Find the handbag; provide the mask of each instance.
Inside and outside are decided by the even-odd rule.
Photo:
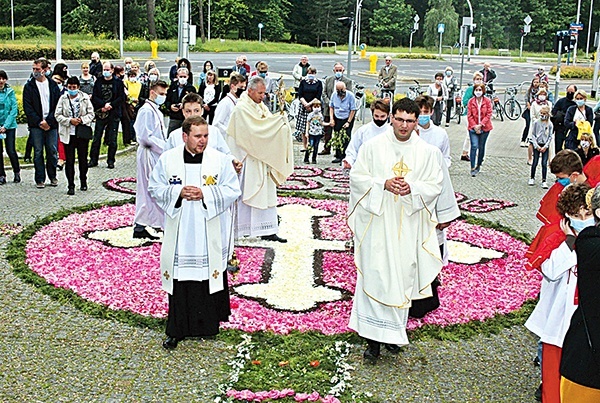
[[[89,140],[93,138],[93,132],[91,127],[83,124],[78,124],[80,125],[75,126],[75,133],[76,137],[82,139]],[[73,105],[70,100],[68,95],[66,95],[69,102],[73,118],[74,116],[74,119],[76,114]]]

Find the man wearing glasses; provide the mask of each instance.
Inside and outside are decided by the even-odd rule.
[[[348,223],[355,236],[355,261],[358,271],[356,289],[349,326],[367,340],[368,347],[363,356],[368,362],[375,363],[379,357],[381,344],[393,354],[398,354],[399,346],[408,344],[406,326],[411,301],[432,297],[431,284],[443,267],[436,232],[438,221],[435,208],[444,185],[444,159],[439,149],[427,143],[414,133],[420,112],[419,105],[406,97],[394,103],[392,110],[392,128],[362,145],[355,163],[350,173],[350,198]]]

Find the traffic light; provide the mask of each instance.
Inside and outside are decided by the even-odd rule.
[[[572,36],[570,36],[568,31],[558,31],[554,37],[553,50],[554,53],[559,53],[559,45],[562,39],[562,49],[560,49],[560,53],[565,53],[569,52],[572,48],[569,47]]]
[[[573,51],[575,48],[577,42],[577,38],[575,35],[571,35],[568,42],[568,46],[570,51]]]
[[[338,18],[338,20],[343,26],[347,28],[351,28],[353,23],[353,17],[342,17]]]

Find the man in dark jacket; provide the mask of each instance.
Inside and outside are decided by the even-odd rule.
[[[574,95],[577,90],[577,86],[571,84],[567,89],[566,97],[561,98],[555,103],[551,113],[554,130],[555,148],[556,153],[563,149],[564,143],[566,139],[566,134],[567,130],[564,124],[564,118],[569,107],[576,105],[573,99]]]
[[[180,68],[177,71],[177,75],[175,81],[172,83],[167,92],[165,106],[169,117],[168,134],[181,127],[184,117],[182,111],[181,105],[183,97],[189,93],[197,93],[196,88],[189,81],[189,72],[187,68]]]
[[[60,96],[60,92],[57,85],[53,80],[49,80],[44,73],[47,67],[47,61],[43,59],[38,59],[33,62],[32,71],[32,79],[27,82],[23,89],[23,107],[26,115],[34,152],[35,181],[37,188],[45,188],[46,172],[53,186],[57,186],[56,168],[58,159],[57,153],[58,137],[58,124],[54,116],[56,107]],[[46,162],[44,170],[44,148],[46,155]]]
[[[93,52],[91,56],[91,61],[89,67],[89,73],[94,76],[98,79],[102,77],[103,71],[103,65],[100,59],[98,52]]]
[[[102,77],[95,82],[93,92],[92,101],[96,114],[96,121],[93,141],[90,152],[90,160],[87,166],[92,167],[97,166],[102,138],[105,136],[105,142],[108,146],[107,166],[110,170],[114,168],[115,159],[117,148],[117,132],[122,110],[122,106],[125,100],[124,85],[122,81],[114,76],[114,66],[109,62],[105,62],[103,65]]]

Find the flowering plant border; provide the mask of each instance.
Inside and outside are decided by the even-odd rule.
[[[473,199],[459,204],[459,207],[461,210],[473,213],[485,213],[504,209],[517,206],[517,204],[510,201],[493,198],[483,198],[479,199]]]
[[[121,186],[121,183],[136,183],[137,179],[134,177],[127,177],[123,178],[113,178],[103,182],[103,185],[106,189],[127,194],[135,195],[136,191],[127,187]]]

